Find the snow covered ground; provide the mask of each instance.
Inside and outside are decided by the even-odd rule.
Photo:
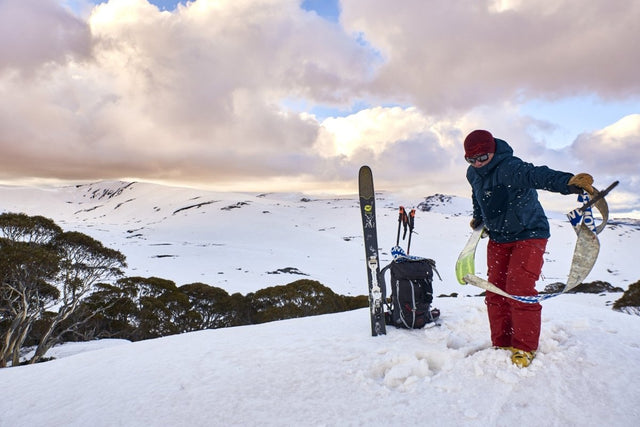
[[[616,296],[566,295],[544,303],[540,352],[529,369],[514,368],[506,351],[491,349],[483,299],[475,297],[437,299],[443,314],[443,326],[413,331],[391,329],[385,337],[370,337],[367,311],[363,310],[235,328],[204,331],[134,343],[106,341],[68,346],[85,352],[38,365],[3,369],[0,378],[5,393],[0,401],[0,426],[160,426],[299,425],[328,426],[360,425],[509,426],[635,426],[640,418],[640,363],[640,318],[611,311],[605,303]]]
[[[390,329],[386,336],[371,338],[366,309],[251,326],[204,331],[133,343],[117,340],[70,344],[50,350],[56,361],[0,370],[0,382],[5,392],[0,400],[0,427],[29,426],[84,426],[371,425],[516,426],[636,426],[640,417],[640,317],[613,312],[609,305],[622,294],[566,295],[544,301],[542,333],[538,356],[527,370],[514,367],[505,351],[491,349],[485,307],[477,289],[457,285],[452,266],[468,235],[468,200],[453,199],[417,216],[411,253],[435,258],[444,281],[434,283],[436,294],[460,293],[459,298],[437,297],[434,304],[442,310],[442,326],[414,331]],[[279,268],[294,267],[342,294],[363,294],[365,268],[356,198],[272,194],[262,195],[209,193],[198,190],[173,189],[146,184],[101,183],[87,186],[41,189],[1,187],[2,210],[48,215],[66,230],[82,231],[127,255],[130,275],[152,275],[175,280],[177,285],[200,281],[242,294],[303,277],[295,274],[271,274]],[[640,236],[637,223],[614,225],[600,235],[602,251],[589,280],[604,280],[623,288],[640,279],[636,251]],[[560,213],[552,214],[552,235],[540,285],[565,280],[575,237]],[[395,242],[397,203],[412,207],[423,200],[403,201],[382,193],[378,199],[380,243],[385,248]],[[482,275],[484,254],[479,250],[477,266]]]

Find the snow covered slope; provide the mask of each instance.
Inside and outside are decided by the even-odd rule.
[[[362,231],[356,197],[312,196],[301,194],[270,194],[220,193],[142,183],[100,182],[86,185],[42,188],[0,187],[0,210],[47,216],[67,230],[82,231],[126,255],[129,267],[127,275],[155,276],[173,280],[178,286],[189,283],[202,282],[233,292],[247,293],[269,286],[285,284],[300,278],[318,280],[340,294],[363,295],[366,290]],[[455,261],[469,234],[470,200],[457,197],[438,195],[416,200],[401,200],[392,194],[378,193],[378,223],[382,262],[391,260],[389,252],[396,239],[398,206],[417,207],[416,226],[410,253],[435,259],[443,281],[434,283],[436,294],[460,293],[474,295],[478,290],[458,285],[454,274]],[[636,267],[635,249],[640,243],[640,224],[619,223],[609,227],[600,236],[602,248],[598,261],[588,280],[602,280],[623,288],[640,279],[640,272]],[[552,231],[539,288],[551,283],[566,281],[576,237],[563,213],[550,212]],[[485,272],[484,242],[480,244],[476,265],[480,275]],[[577,204],[572,196],[566,196],[567,212]],[[278,272],[290,267],[296,274]]]
[[[468,235],[469,213],[464,199],[446,199],[417,214],[411,253],[435,258],[444,281],[434,283],[436,294],[460,293],[458,298],[438,297],[434,302],[442,311],[443,326],[413,331],[390,329],[387,336],[371,338],[366,310],[225,329],[203,331],[134,343],[107,340],[58,346],[48,354],[59,359],[37,365],[0,369],[0,383],[5,391],[0,402],[0,427],[55,426],[151,426],[390,425],[486,426],[490,425],[559,426],[635,426],[640,418],[640,318],[611,311],[610,306],[621,294],[565,295],[545,301],[539,354],[527,370],[514,367],[505,351],[491,349],[484,298],[464,296],[479,294],[479,289],[457,285],[452,266]],[[301,277],[319,280],[340,294],[363,294],[366,286],[360,220],[355,197],[312,197],[299,194],[236,194],[163,187],[151,184],[112,182],[71,187],[33,188],[0,187],[2,210],[49,216],[65,229],[82,231],[127,255],[130,275],[152,275],[174,280],[179,285],[198,280],[234,292],[250,292],[269,285],[287,283]],[[636,254],[640,236],[637,223],[618,223],[601,233],[602,251],[589,280],[604,280],[623,288],[640,279]],[[565,279],[575,238],[561,213],[551,213],[552,235],[540,286]],[[401,200],[383,192],[378,196],[380,240],[384,259],[389,259],[388,249],[395,243],[398,204],[415,207],[425,200]],[[309,276],[271,273],[290,266]],[[477,267],[483,269],[484,252],[479,250]],[[567,211],[575,204],[567,200]]]
[[[635,426],[640,418],[640,391],[637,386],[640,372],[640,317],[614,312],[604,305],[613,296],[567,295],[544,302],[541,343],[538,356],[527,370],[512,366],[507,351],[491,349],[483,297],[440,298],[443,326],[422,330],[389,330],[387,336],[370,337],[369,315],[363,310],[242,327],[203,331],[134,343],[102,341],[94,344],[95,350],[40,364],[0,370],[0,382],[6,392],[0,400],[0,427],[61,426],[293,426],[421,425],[446,426]]]

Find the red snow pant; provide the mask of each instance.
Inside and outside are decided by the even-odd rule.
[[[490,240],[487,248],[488,280],[499,288],[512,295],[532,296],[537,295],[535,284],[540,276],[547,239],[530,239],[508,243],[497,243]],[[489,292],[487,292],[485,300],[487,307],[491,333],[492,345],[499,347],[512,347],[526,351],[533,351],[538,348],[541,320],[541,305],[524,303]]]

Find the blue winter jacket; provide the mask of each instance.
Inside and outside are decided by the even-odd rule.
[[[553,170],[545,166],[535,166],[514,156],[512,148],[504,140],[496,139],[496,151],[492,161],[480,168],[469,166],[466,176],[472,188],[473,210],[474,219],[483,221],[491,239],[499,243],[511,242],[533,238],[549,238],[550,234],[548,221],[538,198],[536,188],[569,195],[571,191],[567,181],[574,175],[567,173]]]

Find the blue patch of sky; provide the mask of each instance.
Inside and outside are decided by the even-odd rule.
[[[178,3],[186,3],[186,1],[182,1],[160,0],[151,0],[153,1],[149,1],[149,3],[154,4],[159,10],[164,11],[172,11],[176,9]]]
[[[339,0],[303,0],[301,4],[302,9],[309,11],[315,11],[320,16],[332,22],[338,22],[340,13]],[[186,4],[189,0],[146,0],[150,3],[155,5],[160,10],[172,11],[176,9],[178,3]],[[99,4],[107,2],[109,0],[89,0],[94,4]],[[73,0],[68,1],[73,2]]]
[[[586,95],[566,98],[552,101],[536,100],[528,102],[519,108],[522,114],[553,124],[552,128],[540,129],[536,130],[536,136],[546,143],[549,148],[560,149],[572,144],[581,133],[599,130],[612,124],[628,115],[640,113],[640,99],[605,101],[594,95]]]
[[[301,4],[301,8],[307,11],[312,11],[316,12],[319,16],[329,21],[334,22],[338,22],[340,14],[339,0],[303,0]]]
[[[329,106],[323,105],[316,105],[311,108],[309,112],[313,114],[320,121],[330,117],[343,117],[354,114],[360,111],[365,109],[372,108],[372,105],[368,102],[364,100],[355,100],[349,107],[345,108],[337,108]]]
[[[172,0],[146,0],[150,3],[156,6],[160,10],[166,10],[170,12],[173,10],[175,10],[179,3],[185,4],[189,0],[178,0],[180,1]],[[66,3],[70,5],[72,10],[77,9],[77,1],[71,0],[66,0]],[[97,4],[107,3],[110,0],[89,0],[90,3]]]

